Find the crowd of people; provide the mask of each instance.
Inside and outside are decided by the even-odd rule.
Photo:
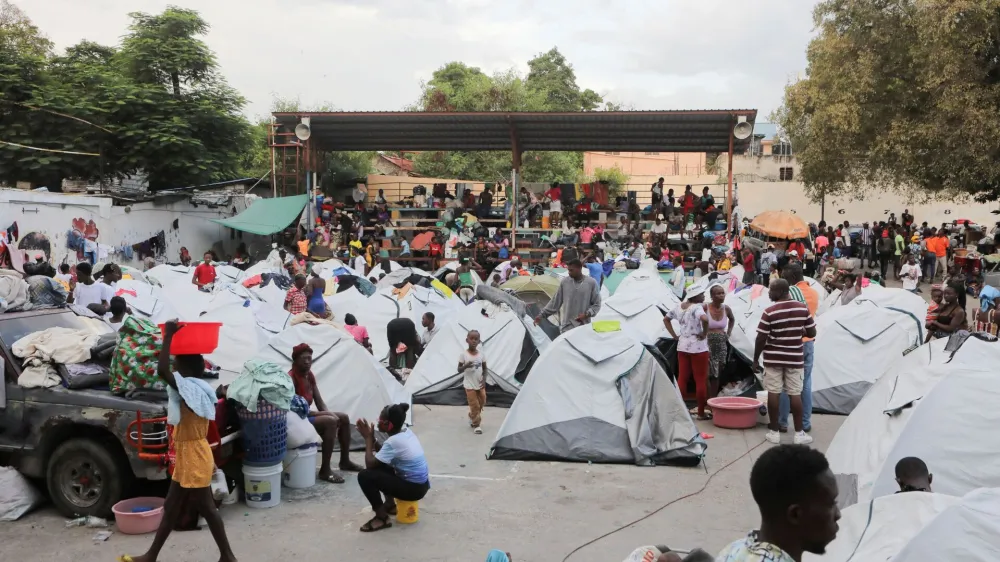
[[[777,247],[772,243],[757,251],[735,242],[720,251],[714,227],[718,213],[707,187],[699,199],[688,186],[681,198],[663,192],[662,180],[653,186],[652,225],[645,230],[632,202],[625,205],[615,232],[582,216],[569,211],[561,217],[565,228],[554,241],[551,264],[564,266],[569,271],[534,323],[558,313],[563,333],[588,324],[600,308],[604,261],[611,243],[628,259],[653,258],[671,268],[670,285],[682,302],[664,315],[664,327],[677,342],[677,384],[685,394],[690,383],[695,387],[693,414],[699,420],[712,419],[707,399],[719,393],[719,379],[728,357],[727,343],[736,322],[722,286],[688,285],[685,264],[723,272],[737,262],[745,267],[744,283],[766,284],[771,304],[763,313],[757,331],[751,367],[761,375],[767,395],[768,427],[764,440],[776,445],[756,460],[749,484],[761,515],[761,528],[726,548],[717,559],[729,562],[751,560],[800,561],[803,552],[819,553],[837,535],[837,486],[824,455],[804,446],[811,443],[811,378],[819,294],[804,277],[812,273],[829,289],[838,289],[845,304],[861,295],[867,285],[895,277],[907,291],[918,292],[929,283],[928,339],[947,336],[969,326],[964,304],[965,279],[955,262],[965,244],[1000,244],[1000,222],[986,241],[968,224],[917,227],[908,211],[879,223],[810,225],[810,235]],[[291,380],[310,410],[308,418],[322,439],[319,480],[341,484],[345,480],[331,465],[335,445],[340,444],[339,471],[358,471],[358,482],[375,515],[359,529],[371,533],[391,527],[397,500],[418,501],[430,491],[429,472],[420,441],[405,425],[407,405],[386,406],[375,423],[327,410],[311,370],[313,349],[303,343],[292,350]],[[365,223],[320,203],[321,223],[291,249],[275,248],[266,261],[288,272],[293,280],[283,305],[293,316],[307,312],[323,319],[332,315],[324,300],[326,283],[308,267],[317,247],[327,246],[334,258],[345,240],[354,269],[375,281],[390,272],[388,260],[416,257],[415,249],[396,232],[390,237],[394,256],[373,236],[363,236]],[[462,275],[477,275],[495,286],[527,272],[502,229],[480,228],[470,245],[461,247],[454,280],[463,289]],[[234,559],[221,524],[203,496],[207,488],[199,445],[178,452],[178,471],[167,499],[168,508],[187,497],[207,519],[225,561]],[[486,402],[488,362],[478,330],[467,331],[465,349],[455,358],[468,404],[468,423],[474,434],[483,434],[482,412]],[[71,277],[73,300],[121,323],[124,301],[109,289],[122,273],[115,265],[105,267],[95,279],[88,263],[80,263]],[[396,342],[391,336],[389,365],[410,369],[439,331],[433,313],[423,314],[420,333]],[[930,490],[931,476],[922,460],[910,458],[898,462],[896,475],[901,491]],[[180,425],[193,442],[204,438],[200,416],[174,391],[170,400],[179,401]],[[973,317],[977,327],[996,327],[995,311],[1000,302],[1000,290],[987,287],[982,291],[982,309]],[[694,245],[703,249],[700,260],[683,251],[670,250],[671,234],[701,230],[706,234]],[[216,278],[213,254],[205,253],[190,282],[209,292]],[[124,560],[155,560],[177,510],[169,509],[148,553]],[[371,351],[369,331],[348,313],[343,319],[344,328],[357,344]],[[492,216],[492,193],[487,189],[477,199],[457,201],[485,220]],[[349,456],[351,426],[365,441],[365,466],[354,465]],[[164,380],[176,391],[180,380],[199,377],[183,360]],[[560,198],[527,196],[521,209],[531,221],[537,208]],[[374,213],[380,227],[390,227],[385,198],[380,191]],[[428,257],[443,259],[443,240],[435,235],[424,249]],[[794,445],[778,445],[791,426]],[[377,441],[376,430],[389,436],[383,443]],[[492,278],[484,273],[501,264]]]

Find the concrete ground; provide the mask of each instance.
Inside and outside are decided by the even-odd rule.
[[[757,511],[747,486],[752,462],[770,445],[763,443],[764,427],[743,431],[717,429],[708,422],[698,422],[702,430],[712,434],[703,467],[683,468],[536,462],[487,461],[484,456],[507,411],[490,407],[484,414],[485,435],[475,436],[467,426],[464,407],[415,406],[415,430],[425,447],[432,474],[432,490],[420,504],[420,522],[410,526],[401,525],[373,534],[361,534],[357,529],[372,516],[352,474],[345,485],[318,484],[308,490],[282,490],[282,504],[267,510],[248,509],[242,504],[222,508],[222,513],[233,548],[242,562],[259,562],[279,560],[323,561],[481,561],[492,547],[508,550],[516,561],[560,562],[573,548],[649,514],[672,500],[694,494],[647,518],[582,549],[569,560],[618,562],[640,544],[666,544],[681,548],[702,547],[714,553],[758,524]],[[107,542],[93,542],[94,529],[64,527],[64,519],[48,507],[12,523],[0,523],[0,559],[107,562],[124,553],[144,553],[153,535],[131,536],[115,533]],[[219,558],[208,530],[172,534],[160,558],[165,562],[211,562]],[[831,416],[813,416],[814,447],[824,450],[844,418]]]

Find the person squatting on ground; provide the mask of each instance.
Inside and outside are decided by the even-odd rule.
[[[804,552],[819,555],[825,554],[827,545],[835,539],[839,528],[840,511],[837,505],[838,486],[827,460],[821,452],[802,445],[779,445],[764,452],[755,462],[750,475],[751,492],[760,512],[761,522],[760,528],[726,547],[716,558],[717,562],[801,562]]]
[[[376,426],[364,419],[359,419],[355,425],[365,441],[365,469],[358,474],[358,483],[376,515],[360,528],[360,532],[373,532],[392,527],[389,517],[397,512],[396,499],[413,502],[421,500],[430,489],[429,471],[423,449],[415,434],[405,427],[406,414],[409,408],[408,404],[403,403],[385,407],[380,414],[376,428],[389,436],[383,444],[378,445],[374,437]]]
[[[332,471],[330,464],[335,440],[339,441],[340,453],[339,469],[346,471],[358,471],[362,468],[350,460],[350,420],[346,413],[328,411],[318,388],[315,377],[311,370],[313,355],[313,349],[303,342],[292,349],[292,367],[289,373],[295,388],[295,393],[303,398],[311,407],[315,402],[316,410],[309,411],[308,418],[322,439],[321,452],[321,464],[318,476],[320,480],[337,484],[344,483],[344,477]]]
[[[709,318],[702,304],[704,300],[704,287],[692,285],[685,300],[664,316],[664,326],[677,343],[678,386],[683,394],[687,392],[688,382],[693,377],[696,389],[697,408],[694,412],[699,420],[706,420],[711,418],[706,412],[708,396],[707,380],[709,367],[709,345],[707,341]],[[681,328],[680,337],[676,334],[671,320],[677,320]]]
[[[220,551],[220,562],[236,562],[236,557],[232,551],[220,516],[215,504],[211,487],[211,480],[215,470],[213,455],[207,437],[209,422],[215,418],[216,392],[202,380],[205,362],[202,355],[179,355],[175,357],[176,373],[171,371],[170,348],[174,335],[180,328],[175,319],[165,323],[162,346],[159,357],[157,375],[168,384],[168,423],[174,426],[173,438],[176,454],[172,478],[163,509],[163,516],[152,543],[145,554],[138,556],[121,555],[118,562],[155,562],[166,540],[176,525],[183,510],[194,507],[205,520]]]
[[[784,391],[789,397],[795,430],[794,443],[799,444],[812,443],[812,437],[803,431],[803,408],[801,396],[804,374],[803,337],[816,338],[816,326],[806,304],[790,299],[788,282],[782,278],[771,282],[768,295],[774,303],[765,310],[761,318],[755,343],[753,365],[755,372],[763,372],[764,387],[768,394],[769,430],[765,437],[769,442],[777,444],[780,440],[778,419],[780,396]],[[763,354],[763,368],[759,365]]]
[[[468,417],[470,425],[476,434],[482,434],[481,421],[481,413],[486,404],[486,381],[487,365],[485,355],[478,348],[481,337],[477,330],[470,330],[467,334],[466,340],[468,348],[461,353],[458,362],[458,372],[463,374],[463,383],[469,407]]]

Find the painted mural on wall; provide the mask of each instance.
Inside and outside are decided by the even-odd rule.
[[[99,229],[93,219],[88,220],[83,218],[77,217],[72,220],[71,224],[71,228],[67,233],[67,248],[76,252],[76,261],[90,261],[91,264],[96,262],[97,246],[96,241],[99,235]]]
[[[45,234],[38,232],[30,232],[23,236],[20,240],[17,247],[30,257],[37,258],[40,250],[44,255],[43,260],[48,262],[52,255],[50,239]]]

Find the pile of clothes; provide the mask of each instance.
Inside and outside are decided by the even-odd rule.
[[[84,363],[91,360],[92,356],[91,350],[99,343],[100,336],[88,330],[76,330],[59,327],[55,327],[29,334],[15,342],[11,349],[14,355],[23,360],[22,372],[18,380],[18,385],[27,388],[57,386],[63,382],[56,368],[57,364],[75,364]]]

